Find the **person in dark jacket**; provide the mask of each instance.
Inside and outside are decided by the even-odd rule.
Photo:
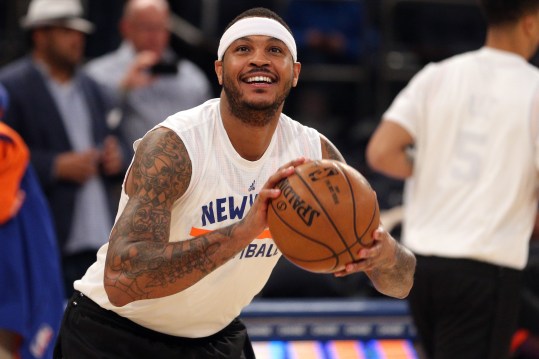
[[[115,195],[120,187],[116,184],[121,178],[126,167],[121,142],[107,126],[106,120],[109,107],[97,84],[80,71],[86,34],[92,31],[93,25],[82,18],[82,7],[78,0],[33,0],[29,6],[28,15],[21,21],[31,40],[31,53],[0,70],[0,82],[6,87],[11,99],[11,104],[5,115],[5,122],[21,135],[31,151],[31,161],[37,172],[42,187],[50,204],[62,254],[62,264],[66,292],[71,292],[73,281],[81,277],[94,260],[97,249],[105,243],[112,225],[113,205],[116,201]]]

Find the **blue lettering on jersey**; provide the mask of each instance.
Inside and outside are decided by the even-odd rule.
[[[255,193],[240,198],[231,196],[227,197],[218,198],[201,207],[202,216],[201,221],[203,227],[213,224],[228,221],[237,220],[241,220],[252,206],[257,196]],[[275,244],[256,240],[243,249],[239,254],[239,259],[271,257],[278,255],[280,252]]]
[[[240,259],[249,258],[272,257],[279,254],[279,250],[274,244],[258,243],[253,242],[248,245],[240,254]]]
[[[211,223],[215,223],[215,214],[213,210],[213,202],[210,202],[208,205],[202,206],[202,220],[203,226],[207,226],[206,225],[207,222]]]
[[[202,219],[201,217],[202,226],[206,226],[209,224],[213,224],[236,219],[242,219],[254,202],[257,194],[250,194],[250,195],[242,197],[239,201],[232,196],[221,198],[211,201],[207,204],[202,206]]]
[[[226,198],[220,198],[216,200],[217,214],[217,218],[218,222],[222,222],[228,219],[227,215],[226,214],[226,208],[225,206],[226,202]]]

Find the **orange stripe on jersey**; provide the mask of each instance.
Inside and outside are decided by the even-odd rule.
[[[190,230],[190,235],[194,237],[206,234],[212,231],[210,230],[192,227],[191,232]],[[269,230],[270,229],[266,229],[255,239],[265,239],[272,238],[272,236]]]

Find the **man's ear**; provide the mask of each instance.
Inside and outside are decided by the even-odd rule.
[[[118,24],[118,30],[122,37],[126,39],[130,39],[130,30],[128,22],[124,19],[122,19]]]
[[[223,74],[223,61],[221,60],[216,60],[214,64],[214,66],[218,81],[220,85],[223,85],[222,72]]]
[[[539,25],[538,18],[537,20],[538,15],[535,11],[533,13],[523,16],[521,22],[521,26],[524,32],[527,36],[534,36],[534,34],[538,33],[539,29],[538,30]]]
[[[293,80],[292,87],[296,87],[299,79],[299,75],[301,70],[301,63],[297,62],[296,61],[293,65]]]

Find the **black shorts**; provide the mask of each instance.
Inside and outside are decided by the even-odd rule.
[[[515,330],[518,316],[522,271],[472,260],[422,256],[416,254],[417,262],[414,285],[408,299],[411,311],[418,333],[428,357],[444,359],[509,359],[510,343]]]
[[[244,324],[237,318],[221,331],[209,337],[191,339],[173,336],[157,332],[141,326],[111,311],[104,309],[78,291],[76,291],[68,302],[54,352],[54,358],[77,359],[98,358],[102,359],[139,358],[167,358],[196,359],[201,358],[254,359],[255,356]]]

